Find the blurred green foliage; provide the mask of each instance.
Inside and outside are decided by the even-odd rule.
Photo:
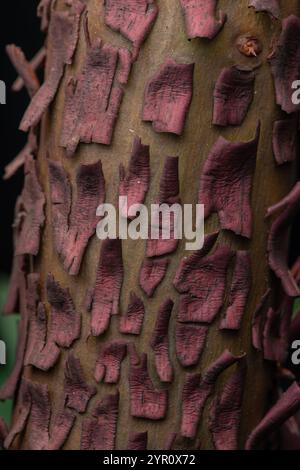
[[[0,340],[4,341],[6,345],[6,365],[0,365],[0,387],[3,385],[10,374],[14,365],[17,340],[17,332],[19,317],[18,315],[3,315],[2,312],[5,301],[8,288],[8,280],[5,276],[1,276],[0,279]],[[12,413],[13,400],[7,400],[0,403],[0,416],[4,418],[8,425],[10,424]]]

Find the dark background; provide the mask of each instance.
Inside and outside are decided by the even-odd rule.
[[[5,166],[16,156],[26,143],[26,134],[18,130],[18,125],[29,102],[29,98],[25,90],[18,93],[11,92],[10,87],[16,77],[16,73],[5,52],[5,45],[13,43],[21,47],[27,58],[31,59],[43,44],[44,38],[40,30],[40,21],[36,14],[38,0],[2,0],[0,18],[0,79],[6,83],[7,93],[6,105],[0,105],[0,199],[1,203],[0,212],[0,272],[9,274],[12,260],[12,232],[11,228],[15,202],[22,189],[23,173],[22,169],[8,181],[1,181]]]

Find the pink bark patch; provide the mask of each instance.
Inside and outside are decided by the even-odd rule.
[[[41,30],[43,31],[47,31],[50,22],[51,10],[52,5],[54,2],[54,0],[40,0],[40,1],[37,8],[37,16],[42,19],[41,20]]]
[[[269,302],[271,291],[269,288],[263,296],[254,313],[252,321],[252,344],[255,349],[262,352],[263,346],[263,326]]]
[[[177,249],[179,241],[176,237],[176,227],[177,221],[175,216],[172,212],[168,221],[170,225],[169,233],[164,232],[162,225],[162,218],[160,214],[154,218],[152,229],[156,232],[156,236],[152,239],[148,239],[147,244],[147,257],[154,257],[172,253]],[[178,165],[179,161],[178,157],[166,157],[164,168],[160,184],[160,188],[158,198],[156,204],[165,204],[171,206],[174,204],[180,204],[179,191],[180,191],[179,184],[179,178]]]
[[[139,280],[140,286],[148,297],[152,297],[156,289],[163,280],[166,274],[169,264],[169,259],[159,259],[155,260],[151,259],[150,260],[146,259],[143,263],[141,268]]]
[[[91,295],[91,331],[93,336],[100,336],[108,329],[111,315],[117,315],[119,312],[119,303],[124,273],[122,255],[122,245],[120,239],[115,239],[111,240],[107,239],[102,242],[100,258],[97,270],[95,286]]]
[[[127,344],[122,341],[111,341],[102,348],[98,356],[96,363],[94,375],[95,380],[99,383],[103,381],[108,384],[115,384],[119,382],[122,361],[125,359],[127,352]]]
[[[122,206],[120,211],[123,218],[134,219],[127,209],[134,205],[139,205],[144,203],[150,184],[150,158],[149,147],[142,144],[140,139],[136,137],[134,140],[133,148],[127,176],[125,173],[125,168],[121,163],[120,168],[119,197],[127,197],[127,208],[123,207]]]
[[[154,24],[158,14],[158,8],[154,0],[105,0],[104,4],[105,12],[105,24],[115,31],[119,32],[133,44],[133,54],[135,60],[138,55],[141,46],[149,34]]]
[[[142,418],[152,420],[159,420],[165,418],[168,406],[168,390],[156,390],[148,373],[147,356],[144,354],[139,365],[131,358],[131,362],[129,378],[130,402],[131,416],[138,418]]]
[[[269,60],[275,84],[276,100],[277,104],[281,106],[282,110],[288,113],[298,112],[300,109],[300,104],[294,104],[293,99],[294,90],[293,86],[293,82],[299,80],[300,70],[300,18],[296,16],[292,15],[282,21],[282,31],[273,53],[270,55]]]
[[[6,438],[4,442],[4,448],[9,449],[13,443],[16,437],[20,435],[24,430],[26,426],[29,416],[31,408],[31,397],[29,391],[28,381],[26,379],[22,379],[22,381],[20,385],[20,389],[18,395],[18,399],[17,403],[15,407],[13,423]]]
[[[269,411],[257,426],[251,433],[246,443],[246,450],[254,449],[260,446],[264,440],[280,427],[283,423],[296,414],[300,409],[300,389],[298,383],[294,382],[288,389],[279,399],[277,402]]]
[[[39,80],[31,64],[27,61],[25,56],[23,52],[20,48],[13,44],[6,46],[6,51],[8,56],[10,60],[17,72],[22,78],[26,88],[30,97],[33,97],[35,93],[36,93],[40,86]]]
[[[288,263],[289,227],[299,212],[300,206],[300,183],[296,183],[296,184],[289,194],[278,203],[268,209],[267,213],[267,217],[271,216],[281,210],[281,212],[277,217],[273,223],[269,235],[268,244],[269,266],[280,280],[281,280],[282,286],[286,294],[291,297],[296,297],[300,296],[300,291],[296,281],[292,273],[289,268]]]
[[[43,66],[46,60],[46,48],[42,47],[33,57],[30,61],[29,64],[32,70],[35,72]],[[21,73],[21,75],[16,79],[11,88],[13,92],[17,92],[21,91],[24,86],[26,85],[24,81],[26,77],[23,78],[23,73]],[[26,71],[26,75],[27,77],[27,73]]]
[[[47,280],[47,293],[48,301],[51,307],[50,333],[50,337],[59,347],[68,348],[72,345],[74,341],[80,337],[81,329],[81,316],[76,312],[73,301],[70,294],[69,289],[62,288],[59,283],[55,280],[53,276],[49,274]]]
[[[163,303],[159,309],[154,330],[151,338],[150,345],[154,352],[155,358],[155,364],[156,370],[161,382],[171,383],[173,379],[173,369],[170,358],[169,349],[169,324],[174,303],[171,299],[166,299]]]
[[[243,397],[244,392],[247,366],[245,358],[243,358],[237,365],[236,371],[234,371],[224,386],[221,392],[213,401],[210,408],[209,423],[209,428],[211,432],[215,450],[224,450],[228,451],[233,450],[238,450],[238,440],[240,428]]]
[[[64,384],[65,402],[65,406],[74,410],[80,413],[84,413],[86,411],[88,404],[90,400],[97,392],[96,387],[87,383],[84,374],[81,364],[79,359],[75,357],[72,353],[69,353],[68,357],[65,364],[65,375]]]
[[[260,130],[259,125],[255,139],[249,142],[230,142],[222,137],[219,138],[209,154],[204,166],[200,180],[199,199],[199,203],[204,204],[205,218],[217,211],[219,218],[221,227],[226,230],[230,230],[239,235],[250,238],[252,234],[252,222],[251,195],[252,185],[256,164],[256,159]]]
[[[221,126],[237,126],[241,125],[245,118],[254,96],[254,89],[255,75],[252,70],[240,68],[237,66],[231,66],[233,67],[223,69],[217,81],[214,92],[214,101],[213,124]]]
[[[72,63],[73,57],[76,49],[79,36],[79,29],[81,16],[85,7],[79,0],[72,2],[70,10],[66,11],[52,11],[49,27],[49,42],[52,46],[51,55],[51,62],[49,65],[49,73],[45,82],[34,96],[28,108],[23,117],[20,125],[20,129],[26,132],[32,127],[37,125],[40,121],[44,113],[55,97],[60,83],[64,73],[65,65]]]
[[[224,303],[227,270],[229,263],[235,253],[228,246],[219,246],[212,255],[203,255],[202,249],[192,254],[189,258],[182,260],[176,273],[173,283],[177,291],[181,293],[178,318],[180,322],[212,323],[218,314]]]
[[[147,450],[148,433],[147,432],[134,433],[130,434],[127,447],[127,450],[139,451],[140,450]]]
[[[94,143],[110,145],[123,96],[123,90],[121,86],[124,82],[124,58],[123,51],[109,44],[103,44],[99,38],[93,44],[90,38],[86,18],[85,27],[87,50],[87,56],[81,72],[77,78],[71,77],[66,85],[66,97],[61,138],[61,146],[65,148],[68,156],[73,156],[79,143]],[[128,69],[125,75],[128,76]]]
[[[17,242],[16,251],[16,255],[23,255],[27,254],[36,256],[39,252],[41,230],[44,224],[45,218],[44,213],[45,201],[45,197],[39,182],[38,179],[36,162],[31,157],[26,161],[25,168],[25,176],[24,187],[21,195],[20,222],[20,231]]]
[[[250,254],[246,251],[238,251],[236,254],[235,268],[234,269],[232,283],[229,296],[229,305],[226,310],[225,315],[220,324],[220,329],[239,330],[241,325],[252,283],[251,272],[251,263]]]
[[[165,62],[160,69],[151,79],[147,86],[145,91],[142,117],[143,121],[151,121],[153,129],[157,132],[162,133],[173,133],[179,135],[183,133],[186,117],[191,103],[193,92],[193,80],[194,64],[180,64],[169,58]]]
[[[217,35],[224,25],[227,18],[225,14],[221,11],[219,13],[217,18],[216,15],[216,9],[218,0],[180,0],[184,15],[187,35],[189,39],[196,38],[195,37],[212,39]]]
[[[7,180],[14,176],[19,169],[24,165],[26,161],[32,160],[37,153],[38,148],[36,135],[35,130],[32,129],[29,134],[27,143],[24,147],[19,153],[9,164],[5,166],[3,180]]]
[[[278,165],[281,165],[288,162],[292,162],[297,159],[298,149],[298,138],[297,119],[286,119],[286,120],[275,121],[273,128],[273,150],[276,161]]]
[[[66,409],[63,409],[54,417],[53,424],[50,423],[50,435],[49,440],[47,444],[43,450],[60,450],[63,446],[67,439],[74,425],[76,417],[74,411]]]
[[[289,346],[289,331],[293,308],[293,300],[285,295],[282,295],[281,303],[278,309],[270,308],[267,313],[263,331],[263,347],[264,359],[277,362],[284,364],[287,357]]]
[[[145,308],[143,303],[141,299],[132,291],[130,294],[130,299],[126,314],[121,317],[120,320],[119,331],[124,334],[138,335],[141,333],[145,312]]]
[[[52,211],[52,221],[55,247],[64,265],[65,270],[72,275],[78,275],[90,238],[95,234],[97,224],[101,218],[96,216],[97,207],[105,202],[105,182],[102,170],[101,161],[94,164],[81,165],[77,171],[76,180],[76,199],[72,195],[72,189],[68,175],[60,163],[54,162],[49,162]]]
[[[188,367],[197,365],[204,350],[207,338],[209,327],[197,325],[181,323],[177,322],[175,335],[176,341],[176,351],[177,357],[180,363],[184,367]]]
[[[280,17],[280,11],[279,0],[249,0],[249,7],[254,7],[257,12],[263,11],[268,13],[273,17],[277,19],[281,18]]]
[[[117,428],[119,401],[119,392],[113,395],[108,395],[102,400],[97,403],[92,412],[91,417],[85,417],[82,424],[81,439],[81,450],[115,450],[115,444]]]
[[[28,381],[29,392],[31,399],[31,408],[27,426],[28,434],[28,446],[29,450],[42,450],[47,446],[49,438],[49,429],[51,414],[51,404],[49,395],[48,386],[46,385],[35,383]]]
[[[181,436],[193,439],[196,437],[198,427],[207,399],[211,396],[214,391],[215,385],[219,375],[226,369],[233,364],[241,360],[245,356],[234,356],[227,350],[213,363],[212,363],[202,376],[198,373],[194,374],[188,374],[183,388],[182,401]]]

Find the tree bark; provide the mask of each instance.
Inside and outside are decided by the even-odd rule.
[[[148,431],[148,449],[164,449],[167,437],[172,431],[178,434],[174,449],[196,449],[200,440],[202,449],[212,449],[213,445],[208,422],[209,406],[206,407],[195,439],[190,440],[179,436],[182,404],[182,391],[187,372],[203,372],[227,348],[234,354],[246,353],[248,366],[239,437],[239,448],[243,448],[247,437],[264,415],[270,405],[269,398],[272,391],[275,366],[264,360],[261,354],[253,349],[251,341],[251,321],[258,303],[268,286],[276,290],[278,283],[271,274],[268,266],[266,250],[269,224],[265,219],[266,209],[283,198],[291,188],[295,179],[295,165],[275,166],[272,148],[272,124],[283,115],[275,101],[274,86],[267,57],[272,48],[272,42],[280,30],[281,22],[272,20],[269,15],[248,8],[248,0],[226,2],[220,1],[218,8],[227,12],[227,23],[213,40],[194,39],[188,42],[179,0],[158,0],[159,15],[132,68],[128,84],[124,85],[124,96],[111,145],[80,144],[73,158],[67,158],[60,142],[65,94],[65,86],[69,77],[79,72],[86,53],[86,47],[82,25],[80,29],[80,38],[73,65],[67,67],[55,100],[43,119],[41,127],[38,161],[41,182],[46,198],[46,221],[39,255],[34,261],[33,271],[40,273],[42,298],[50,312],[45,290],[48,272],[52,274],[62,287],[69,288],[77,311],[81,314],[82,324],[81,338],[70,348],[80,360],[87,380],[94,383],[94,367],[98,351],[112,339],[124,339],[134,343],[139,354],[147,353],[150,376],[156,389],[166,389],[170,393],[167,417],[160,422],[130,417],[130,396],[128,382],[130,364],[128,356],[122,363],[120,381],[117,385],[97,384],[97,395],[92,398],[86,413],[78,415],[64,449],[80,449],[81,424],[98,400],[119,389],[120,399],[115,449],[126,449],[130,434]],[[100,337],[89,336],[90,315],[85,308],[86,291],[94,286],[101,244],[95,235],[90,242],[79,275],[71,276],[65,272],[54,247],[47,155],[50,160],[61,162],[71,175],[73,189],[76,171],[80,164],[94,163],[101,159],[106,185],[106,202],[115,204],[118,193],[119,164],[129,165],[134,136],[139,136],[143,144],[150,146],[151,162],[151,186],[147,196],[147,205],[156,200],[165,156],[179,156],[180,196],[182,203],[196,204],[201,172],[210,150],[220,135],[231,141],[245,142],[254,138],[258,122],[262,123],[252,195],[254,226],[253,235],[250,241],[226,231],[221,231],[219,241],[235,249],[250,250],[253,282],[241,328],[235,332],[219,330],[219,319],[210,326],[206,347],[197,366],[185,370],[175,357],[175,329],[178,310],[179,296],[172,283],[180,260],[187,255],[182,241],[177,251],[169,256],[170,264],[165,278],[150,300],[139,287],[140,267],[145,258],[145,241],[122,240],[124,271],[124,280],[119,309],[123,315],[126,311],[131,290],[141,297],[145,305],[145,317],[141,335],[129,339],[120,333],[118,328],[119,316],[112,316],[109,330]],[[182,136],[155,132],[150,124],[140,120],[145,87],[168,56],[182,63],[195,63],[193,97]],[[212,125],[214,87],[222,69],[236,64],[253,67],[257,65],[254,100],[242,125],[238,127],[220,127]],[[169,328],[170,357],[174,370],[174,378],[171,384],[161,384],[155,369],[153,352],[149,345],[160,306],[169,297],[175,301]],[[64,366],[69,350],[64,350],[59,362],[50,372],[42,372],[32,367],[24,368],[24,376],[32,381],[49,385],[52,409],[57,411],[64,393]],[[129,48],[129,42],[105,25],[103,1],[91,0],[87,2],[89,28],[92,39],[101,38],[104,42]],[[241,54],[236,47],[236,39],[247,32],[258,38],[262,45],[262,52],[256,59]],[[300,13],[298,0],[287,0],[282,3],[282,17]],[[205,226],[206,234],[219,229],[218,217],[214,216],[208,219]],[[16,442],[14,447],[27,449],[30,431],[29,427]],[[218,382],[216,393],[221,390],[229,373],[225,372]],[[51,57],[52,44],[48,41],[48,63]],[[59,0],[55,9],[65,8]]]

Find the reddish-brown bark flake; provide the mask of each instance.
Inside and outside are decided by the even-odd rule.
[[[95,286],[91,295],[91,332],[93,336],[100,336],[108,329],[111,315],[117,315],[119,312],[119,302],[123,279],[123,273],[122,246],[120,239],[111,240],[107,239],[102,242],[100,258],[97,270]]]
[[[103,381],[108,384],[114,384],[118,383],[120,376],[121,364],[126,356],[127,352],[127,345],[124,341],[116,340],[105,344],[101,349],[99,354],[97,358],[94,375],[95,380],[99,383]]]
[[[122,206],[120,210],[122,217],[132,219],[134,216],[128,213],[128,210],[131,206],[143,204],[145,200],[149,188],[150,180],[150,159],[149,146],[143,145],[140,139],[136,137],[134,140],[133,148],[127,176],[125,173],[125,168],[121,163],[120,168],[119,197],[127,197],[127,208]]]
[[[130,294],[130,299],[126,314],[120,318],[119,331],[124,334],[140,335],[142,329],[145,312],[144,302],[132,291]]]
[[[87,56],[81,72],[77,78],[71,76],[66,87],[66,97],[61,138],[61,146],[66,148],[68,157],[74,155],[79,143],[94,143],[110,145],[123,96],[123,89],[120,85],[124,83],[124,56],[121,50],[109,44],[105,44],[99,39],[92,43],[90,38],[86,19],[85,28],[85,34],[87,46]],[[128,76],[128,69],[125,75]]]
[[[115,450],[115,443],[117,427],[119,400],[119,394],[118,392],[114,395],[108,395],[104,397],[104,399],[98,402],[91,413],[91,417],[85,417],[82,424],[81,439],[81,450]]]
[[[130,402],[131,416],[138,418],[142,418],[152,420],[159,420],[165,418],[166,416],[168,405],[168,390],[156,390],[150,377],[148,372],[147,359],[147,355],[144,354],[141,359],[140,364],[138,364],[131,358],[131,362],[129,378]]]
[[[221,10],[216,18],[217,0],[180,0],[184,15],[187,35],[189,39],[196,38],[195,37],[212,39],[217,35],[222,28],[226,20],[226,15]]]
[[[24,187],[21,195],[20,222],[20,232],[17,240],[16,255],[23,255],[27,254],[36,256],[39,252],[41,230],[44,224],[45,217],[44,215],[45,197],[38,179],[36,162],[35,162],[32,157],[27,159],[25,166],[25,176]]]
[[[213,124],[220,126],[237,126],[241,125],[245,118],[248,110],[253,100],[254,94],[254,89],[255,75],[252,70],[240,68],[237,66],[231,66],[233,67],[223,69],[217,81],[214,92],[214,101]]]
[[[173,369],[170,358],[169,349],[169,324],[174,303],[171,299],[166,299],[161,306],[158,312],[155,327],[151,338],[150,345],[154,352],[156,370],[161,382],[171,383],[173,379]]]
[[[43,66],[45,62],[46,58],[46,48],[42,47],[33,57],[29,62],[31,69],[35,72]],[[25,84],[24,79],[22,77],[22,73],[15,81],[12,85],[11,89],[13,90],[11,91],[17,92],[21,91]]]
[[[249,0],[249,7],[254,7],[257,12],[263,11],[268,13],[273,17],[277,19],[280,18],[280,11],[279,0]]]
[[[39,88],[40,84],[37,76],[31,64],[27,61],[25,56],[23,52],[20,48],[13,44],[6,46],[6,51],[8,56],[14,67],[18,73],[22,78],[26,88],[30,97],[33,97]]]
[[[263,327],[265,316],[267,311],[271,293],[271,289],[268,289],[262,297],[253,315],[252,322],[252,343],[253,347],[257,350],[262,351],[263,347]]]
[[[23,149],[19,153],[4,169],[4,174],[3,179],[6,180],[10,179],[25,163],[27,161],[29,161],[34,158],[38,150],[37,141],[35,130],[32,129],[29,134],[27,142]]]
[[[48,28],[50,22],[51,10],[52,5],[54,1],[55,0],[40,0],[40,1],[37,8],[37,16],[42,19],[41,20],[41,30],[45,32]]]
[[[44,113],[53,100],[56,94],[64,72],[65,65],[72,63],[78,40],[79,34],[79,28],[81,16],[85,7],[79,0],[72,2],[70,10],[66,11],[52,11],[50,20],[48,38],[49,42],[52,46],[51,62],[49,65],[49,73],[45,82],[34,96],[20,124],[20,129],[26,132],[32,127],[37,125],[40,121]]]
[[[246,443],[246,449],[249,450],[254,449],[262,445],[263,441],[275,431],[289,418],[297,413],[300,409],[300,389],[298,383],[294,382],[288,389],[279,399],[277,402],[269,411],[257,426],[251,433]]]
[[[277,217],[273,223],[269,234],[268,245],[269,263],[270,267],[281,281],[284,290],[287,295],[291,297],[297,297],[300,295],[300,291],[296,281],[291,272],[288,265],[288,253],[289,231],[290,226],[296,216],[299,212],[300,206],[300,183],[296,183],[296,184],[289,194],[278,203],[268,209],[267,216],[271,216],[281,210],[281,212]]]
[[[271,69],[274,79],[275,84],[276,100],[277,104],[281,106],[282,110],[288,113],[296,112],[300,110],[300,104],[294,104],[293,95],[294,92],[293,83],[299,79],[300,71],[300,18],[296,16],[292,15],[282,21],[282,31],[274,51],[269,58]]]
[[[60,450],[63,446],[67,439],[74,425],[76,417],[74,412],[75,411],[63,408],[53,419],[53,424],[50,423],[50,437],[48,443],[43,450]]]
[[[203,250],[193,253],[189,258],[182,260],[176,273],[173,283],[178,292],[182,294],[180,300],[178,319],[181,322],[189,322],[212,323],[223,305],[225,293],[227,268],[234,253],[229,247],[220,245],[212,255],[203,255]]]
[[[1,419],[0,417],[0,450],[2,450],[3,449],[5,440],[8,434],[8,429],[6,424],[2,417]]]
[[[260,130],[259,126],[254,140],[247,142],[229,142],[221,136],[217,141],[210,152],[204,166],[200,180],[199,203],[204,204],[205,218],[214,212],[218,212],[221,226],[224,229],[230,230],[237,234],[250,238],[252,234],[252,221],[251,198],[252,183],[256,165],[256,159]]]
[[[226,369],[233,364],[241,360],[245,356],[233,356],[227,349],[215,362],[211,364],[202,376],[198,373],[194,374],[188,374],[183,388],[182,397],[182,408],[181,431],[181,436],[195,439],[199,423],[207,400],[213,393],[218,376]]]
[[[140,273],[139,282],[141,287],[148,297],[152,297],[156,289],[163,280],[166,274],[169,264],[169,259],[145,259],[142,265]]]
[[[176,326],[175,337],[176,352],[178,360],[183,367],[188,367],[197,365],[204,350],[206,343],[207,336],[209,328],[206,326],[191,324],[177,322]]]
[[[148,433],[147,432],[143,432],[135,433],[130,434],[127,447],[127,450],[138,451],[143,450],[147,450]]]
[[[178,63],[169,57],[165,62],[157,73],[152,77],[147,86],[145,92],[142,117],[143,121],[151,121],[154,131],[162,133],[173,133],[179,135],[183,133],[186,118],[192,98],[193,92],[193,80],[194,64],[186,64]]]
[[[147,249],[146,253],[148,257],[155,257],[173,253],[177,249],[179,241],[176,237],[176,230],[178,222],[173,212],[170,211],[170,216],[167,222],[170,228],[169,233],[162,228],[162,218],[160,214],[155,214],[152,221],[152,228],[156,234],[155,238],[149,238],[147,242]],[[168,157],[166,158],[160,185],[158,200],[155,202],[160,205],[166,204],[171,208],[180,203],[179,194],[180,189],[179,186],[179,176],[178,165],[179,161],[178,157]]]
[[[97,224],[101,218],[96,216],[96,212],[99,205],[105,203],[105,182],[102,170],[101,161],[94,164],[81,165],[77,171],[76,180],[76,201],[72,196],[72,189],[68,175],[60,163],[54,162],[49,162],[52,211],[52,221],[55,247],[64,265],[65,270],[72,275],[78,275],[89,240],[95,233]]]
[[[232,283],[229,296],[229,304],[226,310],[225,315],[220,324],[220,329],[239,330],[241,326],[242,321],[250,291],[252,282],[251,275],[251,263],[250,254],[246,251],[238,251],[236,254],[235,268],[234,269]]]
[[[49,438],[49,429],[51,414],[51,404],[47,385],[35,383],[28,381],[29,392],[31,397],[31,408],[27,425],[28,433],[28,446],[29,450],[42,450],[47,446]]]
[[[281,165],[288,162],[292,162],[296,160],[297,156],[298,146],[298,138],[297,119],[286,119],[284,120],[280,120],[275,122],[273,128],[273,150],[276,161],[278,165]]]
[[[105,0],[104,4],[105,24],[115,31],[119,32],[133,44],[133,55],[134,61],[137,57],[141,46],[150,32],[155,22],[158,13],[158,9],[155,0]]]
[[[18,396],[18,401],[15,407],[14,421],[5,440],[4,445],[4,449],[9,449],[13,443],[16,437],[22,433],[26,426],[29,416],[31,408],[31,397],[29,391],[28,382],[26,379],[22,379]]]
[[[238,450],[238,437],[241,419],[242,405],[246,374],[246,361],[244,357],[237,365],[236,371],[234,371],[224,386],[221,392],[213,401],[210,408],[209,423],[209,428],[211,432],[215,450]]]
[[[70,408],[80,413],[84,413],[86,411],[88,404],[90,400],[96,393],[96,387],[87,383],[84,374],[81,364],[79,359],[75,357],[72,353],[69,353],[65,365],[64,394],[65,392],[65,405]]]

